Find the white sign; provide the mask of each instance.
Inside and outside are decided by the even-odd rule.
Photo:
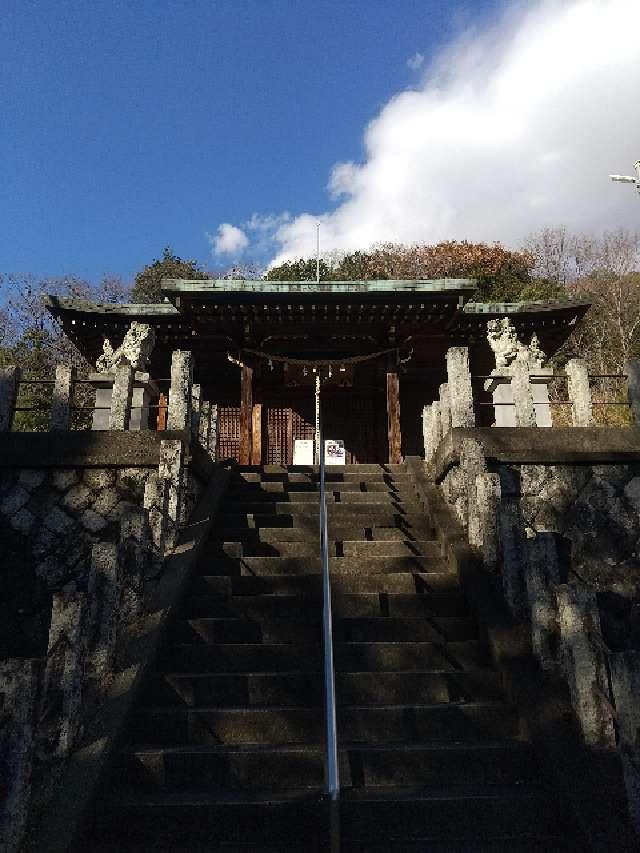
[[[344,442],[341,440],[325,440],[325,465],[345,465],[345,453]]]
[[[307,465],[312,466],[314,463],[314,440],[302,440],[296,439],[294,442],[293,465]]]

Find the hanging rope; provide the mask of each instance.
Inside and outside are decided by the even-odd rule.
[[[282,356],[251,349],[244,349],[240,351],[240,356],[244,353],[272,362],[286,363],[291,365],[295,365],[317,367],[330,366],[338,364],[346,366],[366,362],[392,353],[396,353],[396,357],[400,364],[411,358],[412,352],[401,363],[399,357],[399,348],[395,347],[365,355],[343,358],[335,357],[331,359],[297,359],[286,356]],[[237,364],[242,364],[228,353],[228,359]]]

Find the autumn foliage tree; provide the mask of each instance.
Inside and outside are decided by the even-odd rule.
[[[561,289],[551,282],[533,277],[531,273],[534,261],[530,252],[509,250],[498,244],[474,243],[467,241],[447,241],[432,245],[423,244],[405,245],[388,243],[375,246],[369,251],[358,251],[344,255],[331,264],[321,260],[321,280],[338,280],[475,278],[479,288],[478,299],[486,301],[512,301],[531,299],[552,298],[561,295]],[[313,280],[316,274],[315,259],[302,259],[292,262],[286,262],[269,270],[266,277],[271,280]]]

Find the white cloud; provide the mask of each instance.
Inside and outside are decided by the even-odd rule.
[[[424,54],[417,52],[407,60],[407,66],[410,70],[414,71],[418,71],[424,64],[425,58]]]
[[[215,235],[207,234],[207,238],[212,247],[212,252],[217,255],[238,255],[248,246],[249,241],[243,230],[229,223],[222,223],[218,228]]]
[[[632,187],[609,182],[610,172],[628,173],[640,154],[640,55],[637,42],[637,0],[541,0],[510,12],[494,28],[467,33],[448,46],[424,72],[420,88],[401,92],[389,101],[364,131],[366,158],[362,164],[338,163],[332,170],[328,189],[338,205],[321,215],[308,213],[271,223],[277,261],[315,254],[315,223],[320,219],[323,250],[363,249],[378,241],[433,241],[464,238],[518,245],[534,229],[562,224],[579,231],[621,227],[640,228],[640,200]]]

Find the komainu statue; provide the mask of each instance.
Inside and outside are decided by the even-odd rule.
[[[508,318],[491,320],[487,324],[487,339],[493,351],[496,363],[495,373],[508,368],[517,360],[526,362],[531,372],[541,368],[546,356],[540,347],[537,335],[534,333],[528,346],[519,341],[515,328]]]
[[[150,325],[133,321],[126,333],[120,347],[114,350],[109,339],[105,338],[103,345],[103,354],[96,360],[96,368],[99,373],[106,373],[113,372],[120,364],[129,363],[135,371],[142,371],[146,366],[155,345],[155,332]]]

